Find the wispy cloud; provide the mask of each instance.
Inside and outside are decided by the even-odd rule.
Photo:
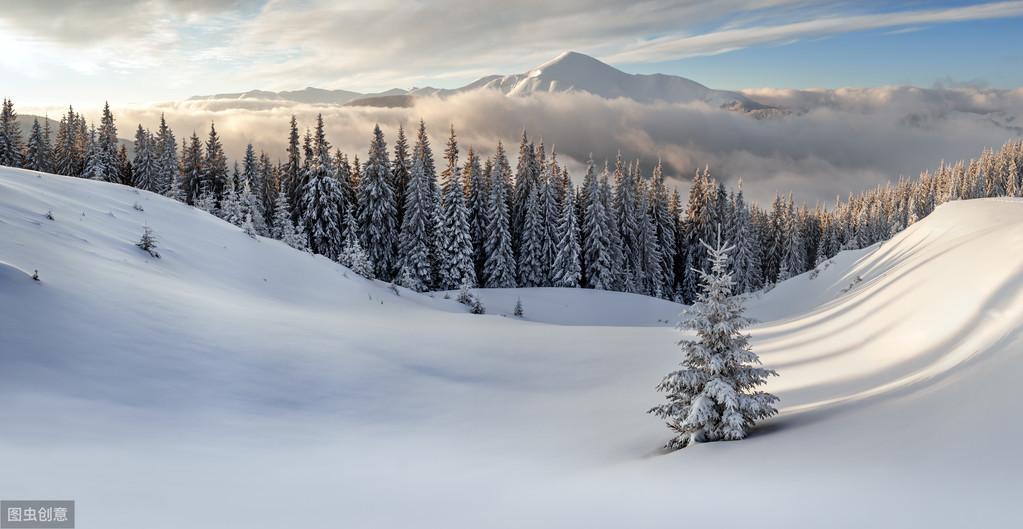
[[[694,35],[667,35],[637,43],[609,55],[608,60],[630,63],[654,62],[703,55],[719,54],[761,44],[780,42],[792,42],[799,39],[874,29],[916,26],[957,22],[1023,16],[1023,2],[1017,1],[1002,2],[940,9],[902,11],[868,14],[820,17],[779,24],[728,28]]]

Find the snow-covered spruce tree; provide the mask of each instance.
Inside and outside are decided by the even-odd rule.
[[[253,228],[258,235],[265,236],[269,236],[269,231],[267,227],[261,199],[257,194],[253,192],[248,180],[243,182],[243,187],[240,194],[240,201],[245,214],[252,220]]]
[[[648,412],[663,418],[677,435],[664,445],[670,449],[684,448],[695,442],[742,439],[757,421],[777,413],[775,396],[756,389],[766,382],[766,377],[778,375],[775,371],[758,366],[759,358],[750,348],[747,335],[742,332],[751,322],[743,316],[742,298],[732,295],[733,280],[729,270],[729,253],[734,247],[722,245],[719,232],[716,246],[712,247],[701,241],[710,256],[711,272],[697,270],[701,286],[697,301],[685,313],[689,316],[679,324],[682,329],[695,331],[696,339],[679,341],[683,354],[681,369],[670,373],[657,385],[657,390],[666,394],[667,403],[651,408]]]
[[[521,298],[517,298],[516,304],[513,311],[513,315],[517,317],[524,317],[524,311],[522,303]]]
[[[660,243],[657,234],[657,229],[651,211],[650,196],[647,190],[641,189],[639,200],[640,208],[637,212],[639,224],[639,239],[642,251],[642,280],[641,291],[649,296],[662,297],[666,294],[664,290],[665,281],[663,275]]]
[[[660,288],[663,297],[670,298],[674,291],[674,264],[676,252],[676,236],[675,221],[670,212],[670,200],[667,188],[665,184],[662,165],[660,159],[654,169],[651,183],[650,212],[656,231],[660,255],[661,281]]]
[[[229,179],[227,160],[221,141],[215,128],[215,124],[211,123],[210,131],[205,146],[205,155],[202,166],[204,183],[209,186],[214,193],[218,195],[222,193]]]
[[[133,186],[148,191],[156,191],[159,184],[158,161],[154,153],[155,143],[150,133],[139,125],[135,137],[135,156],[133,164]]]
[[[120,182],[120,172],[116,161],[117,147],[117,131],[109,104],[105,103],[101,118],[101,124],[97,132],[96,147],[97,165],[102,168],[95,171],[101,171],[102,177],[94,172],[94,178],[110,182]]]
[[[557,254],[552,269],[552,286],[573,288],[578,287],[581,277],[579,230],[575,208],[574,191],[569,183],[562,206],[561,218],[558,227],[559,237],[557,245]]]
[[[612,277],[610,289],[618,291],[626,290],[627,277],[626,270],[628,266],[622,244],[621,231],[613,205],[613,195],[608,175],[608,170],[606,162],[602,173],[601,182],[601,199],[603,208],[606,212],[605,219],[605,231],[608,235],[609,260]]]
[[[583,192],[586,205],[584,211],[582,227],[582,256],[586,267],[584,275],[587,287],[600,290],[612,290],[614,280],[611,268],[610,243],[607,230],[608,223],[605,203],[601,196],[600,185],[594,173],[593,161],[591,157],[588,163]]]
[[[198,189],[196,199],[195,197],[194,207],[213,215],[218,215],[218,211],[216,195],[206,187]]]
[[[0,165],[15,167],[21,167],[22,163],[22,153],[23,147],[20,126],[17,121],[17,114],[14,109],[13,103],[9,98],[4,98],[0,112]]]
[[[97,143],[95,127],[91,126],[87,135],[87,145],[85,151],[85,165],[80,177],[94,180],[105,181],[107,163],[104,156]]]
[[[373,264],[376,277],[384,281],[391,281],[398,264],[397,256],[398,230],[396,223],[397,210],[394,200],[394,194],[390,184],[390,165],[384,137],[379,125],[375,125],[373,133],[373,138],[358,187],[359,199],[359,223],[361,231],[361,241]]]
[[[456,288],[467,279],[474,286],[476,282],[472,242],[469,230],[468,213],[465,203],[464,189],[461,179],[461,171],[458,165],[458,156],[456,138],[452,127],[446,152],[447,166],[442,174],[443,179],[440,224],[440,253],[439,270],[440,288],[448,290]]]
[[[361,246],[357,232],[358,224],[350,208],[345,213],[345,223],[344,244],[339,258],[339,262],[361,276],[371,279],[374,277],[374,267],[368,255]]]
[[[486,260],[484,264],[483,281],[487,288],[514,288],[516,284],[516,265],[512,245],[512,238],[510,230],[510,215],[507,199],[508,186],[504,184],[506,180],[505,172],[508,168],[502,147],[499,143],[495,162],[492,167],[491,183],[487,213],[487,237],[485,243]]]
[[[295,226],[291,218],[286,190],[282,189],[277,192],[275,203],[271,234],[275,239],[280,240],[293,248],[303,251],[307,251],[307,238],[303,232]]]
[[[438,231],[439,225],[438,221],[440,202],[440,190],[437,180],[435,163],[432,150],[424,121],[420,120],[417,132],[417,139],[413,148],[412,159],[413,167],[417,162],[421,162],[427,193],[424,212],[430,251],[430,264],[433,275],[429,283],[429,287],[434,286],[438,280],[437,267],[438,269],[440,239]]]
[[[226,188],[222,196],[218,216],[222,219],[236,226],[242,226],[245,219],[245,214],[238,194],[233,184],[229,183]]]
[[[397,280],[398,284],[414,291],[421,292],[428,290],[433,281],[433,273],[430,255],[431,249],[429,222],[432,209],[429,203],[431,196],[423,158],[417,155],[414,159],[404,195],[405,202],[404,215],[399,238],[399,252],[400,268]]]
[[[513,239],[513,246],[516,257],[520,259],[522,239],[522,234],[526,222],[527,212],[527,203],[531,192],[540,178],[540,168],[535,156],[536,150],[528,138],[527,133],[523,130],[519,149],[519,153],[514,181],[514,192],[508,197],[510,216],[510,227]]]
[[[182,187],[188,204],[196,204],[200,194],[210,187],[204,180],[202,145],[198,136],[194,131],[189,139],[182,142],[181,170]]]
[[[463,172],[464,183],[466,187],[466,196],[470,234],[472,242],[476,277],[482,282],[484,276],[483,272],[486,260],[486,246],[488,223],[489,183],[489,173],[484,171],[474,150],[470,147]]]
[[[241,227],[246,234],[255,240],[258,234],[253,222],[252,214],[247,212],[245,216],[245,219]]]
[[[736,214],[735,245],[735,257],[733,263],[736,293],[745,293],[754,291],[761,286],[760,274],[761,266],[756,234],[751,223],[750,212],[745,203],[740,179],[736,194],[734,207]]]
[[[541,191],[538,185],[534,185],[531,189],[527,200],[524,205],[525,221],[522,231],[518,259],[518,286],[523,287],[535,287],[543,285],[546,278],[544,273],[543,256],[543,238],[546,228],[543,224],[543,218],[540,200]]]
[[[309,176],[301,194],[303,217],[302,222],[308,231],[310,249],[315,253],[323,255],[332,260],[338,260],[343,248],[342,233],[342,219],[339,207],[344,199],[337,181],[334,177],[329,153],[322,148],[307,172]]]
[[[558,251],[557,245],[559,240],[558,228],[561,215],[561,211],[557,199],[557,188],[560,182],[554,176],[554,164],[548,164],[538,185],[540,192],[539,212],[541,229],[540,234],[540,258],[541,266],[540,275],[542,279],[539,286],[553,286],[553,267]]]
[[[160,124],[155,135],[155,144],[154,155],[156,159],[157,173],[157,186],[155,191],[173,198],[180,192],[174,189],[179,172],[177,152],[177,143],[173,132],[167,124],[163,114],[161,114]]]
[[[636,292],[642,283],[643,257],[643,250],[640,229],[640,207],[638,197],[637,183],[633,170],[625,168],[620,152],[615,162],[614,179],[615,184],[614,207],[617,221],[616,225],[621,233],[622,251],[624,255],[626,268],[632,271],[632,277],[628,278],[633,286],[625,291]]]
[[[26,155],[24,161],[24,167],[31,170],[43,172],[49,172],[50,168],[50,155],[46,140],[44,136],[42,128],[39,124],[38,119],[34,119],[27,145]]]
[[[119,182],[128,185],[133,185],[134,181],[134,170],[130,159],[129,159],[126,146],[122,144],[118,149],[116,161],[120,178]]]
[[[396,208],[397,209],[396,224],[398,227],[402,226],[404,217],[404,207],[406,202],[404,194],[409,184],[411,162],[409,156],[409,146],[407,138],[405,134],[403,125],[399,125],[399,128],[394,146],[394,154],[391,164],[391,186],[394,191]]]

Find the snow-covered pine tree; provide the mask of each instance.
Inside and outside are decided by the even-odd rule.
[[[273,238],[280,240],[293,248],[303,251],[307,251],[307,238],[303,231],[297,228],[292,221],[286,191],[282,189],[277,192],[275,203],[271,234]]]
[[[166,122],[165,117],[161,114],[160,123],[155,136],[155,144],[154,155],[156,159],[157,173],[157,185],[155,191],[164,195],[172,197],[178,193],[174,188],[179,172],[177,152],[177,143],[173,132]]]
[[[374,267],[370,258],[364,250],[361,245],[358,234],[358,223],[352,213],[352,207],[345,212],[344,231],[344,245],[339,258],[339,262],[361,276],[371,279],[374,277]]]
[[[556,287],[563,287],[574,288],[579,286],[581,277],[579,230],[576,213],[574,192],[569,181],[568,187],[565,191],[560,221],[558,225],[559,237],[557,247],[557,252],[552,269],[552,284]]]
[[[638,238],[642,250],[641,257],[641,273],[642,283],[640,287],[641,292],[654,297],[662,297],[667,294],[664,290],[664,282],[661,257],[661,250],[656,227],[651,213],[650,194],[640,182],[637,213],[639,227]]]
[[[529,141],[525,130],[523,130],[519,150],[519,154],[514,182],[514,193],[509,196],[509,206],[511,218],[511,230],[515,254],[521,259],[522,234],[526,223],[527,211],[527,204],[530,194],[540,178],[540,167],[536,158],[536,149]]]
[[[228,183],[221,198],[219,213],[220,218],[236,226],[242,226],[245,219],[245,213],[238,194],[234,187],[233,183]]]
[[[438,270],[440,238],[438,232],[439,226],[440,190],[437,180],[436,169],[432,150],[424,121],[420,120],[417,132],[417,139],[413,148],[412,159],[413,167],[419,159],[421,162],[427,190],[424,213],[430,250],[430,265],[433,276],[429,284],[431,287],[438,282]]]
[[[254,230],[257,235],[264,236],[269,236],[269,231],[266,224],[262,203],[260,199],[252,190],[248,181],[243,181],[243,187],[240,194],[240,201],[246,216],[250,218]]]
[[[318,142],[315,157],[307,171],[308,178],[302,191],[301,200],[303,215],[302,222],[308,232],[310,250],[333,260],[338,260],[343,249],[342,230],[342,219],[339,207],[344,199],[339,184],[335,178],[329,148]]]
[[[541,232],[540,255],[542,281],[539,286],[553,286],[553,267],[558,251],[559,234],[558,229],[561,216],[561,212],[557,197],[557,188],[560,182],[554,175],[553,171],[556,167],[552,164],[548,164],[543,173],[540,180],[537,184],[540,198],[539,208]]]
[[[398,264],[397,256],[398,228],[395,223],[397,213],[393,191],[390,185],[390,164],[385,140],[379,125],[375,125],[373,133],[373,138],[358,187],[359,197],[359,223],[361,230],[361,241],[373,264],[376,277],[384,281],[391,281]]]
[[[626,273],[628,266],[623,249],[620,227],[618,223],[618,218],[615,213],[613,201],[613,193],[609,179],[607,162],[601,175],[601,192],[600,196],[606,215],[605,231],[608,235],[608,251],[610,266],[609,268],[612,274],[611,290],[621,291],[626,290],[626,284],[629,278]]]
[[[77,169],[77,159],[78,159],[76,135],[77,131],[77,119],[75,114],[73,108],[69,108],[68,114],[62,117],[59,123],[55,140],[54,153],[54,170],[56,174],[68,176],[77,176],[79,173]]]
[[[617,220],[617,226],[621,235],[622,249],[625,259],[626,268],[631,271],[633,275],[630,279],[633,287],[627,291],[633,292],[642,285],[643,257],[643,245],[640,239],[640,221],[637,182],[633,171],[625,166],[620,152],[616,160],[614,172],[615,193],[614,198],[614,208]]]
[[[729,253],[734,247],[722,245],[719,234],[714,248],[702,241],[710,256],[711,268],[709,272],[699,270],[701,289],[697,301],[684,313],[688,317],[679,324],[682,329],[696,331],[696,340],[681,340],[683,359],[680,370],[669,373],[656,388],[666,394],[667,402],[648,411],[662,418],[677,435],[664,445],[670,449],[684,448],[695,442],[743,439],[756,422],[777,413],[775,396],[757,389],[766,382],[766,377],[776,375],[776,371],[759,367],[759,358],[750,348],[747,335],[743,331],[751,322],[743,316],[744,309],[740,297],[732,295],[733,280],[729,270]]]
[[[487,238],[485,242],[485,260],[483,277],[484,285],[489,288],[514,288],[516,284],[516,269],[510,229],[510,215],[507,200],[508,186],[504,183],[507,179],[505,171],[509,170],[502,146],[499,142],[492,170],[487,217]]]
[[[249,236],[254,239],[258,236],[257,232],[253,222],[253,218],[251,213],[247,212],[245,216],[245,219],[242,225],[243,231]]]
[[[24,161],[24,168],[36,171],[44,172],[48,172],[50,166],[48,153],[44,137],[42,128],[39,124],[38,119],[34,119],[27,145],[26,154]],[[0,139],[1,142],[6,140]]]
[[[81,177],[93,180],[98,180],[105,181],[106,175],[106,161],[102,152],[99,148],[96,138],[95,126],[90,126],[88,134],[88,141],[86,149],[86,160],[84,169],[81,175]]]
[[[605,202],[601,195],[600,185],[594,173],[594,166],[592,156],[588,162],[583,192],[586,204],[583,214],[582,235],[582,256],[586,267],[584,275],[587,287],[600,290],[611,290],[615,284],[611,266],[610,242],[607,231],[608,223]]]
[[[339,152],[335,158],[336,178],[340,186],[344,201],[341,207],[342,216],[346,211],[351,210],[353,216],[357,218],[358,212],[357,180],[347,156]]]
[[[405,199],[404,195],[409,184],[411,162],[409,158],[409,147],[407,138],[405,134],[403,125],[399,125],[397,136],[394,147],[394,156],[391,162],[391,186],[394,191],[396,208],[397,212],[396,217],[396,226],[403,226]]]
[[[288,198],[293,221],[301,220],[298,212],[300,208],[296,207],[301,201],[301,196],[305,183],[302,171],[302,153],[296,116],[292,114],[289,124],[289,131],[286,151],[287,158],[282,177],[282,185]]]
[[[789,197],[789,201],[784,219],[785,244],[781,258],[778,281],[783,281],[804,272],[805,262],[804,241],[797,216],[794,210],[791,197]]]
[[[531,187],[529,195],[524,205],[525,217],[521,238],[518,259],[518,286],[523,287],[533,287],[542,286],[546,279],[543,260],[543,239],[546,228],[543,224],[543,214],[540,195],[541,191],[540,186],[535,185]]]
[[[662,163],[659,159],[654,169],[651,182],[650,213],[656,232],[657,241],[661,259],[659,264],[661,277],[660,289],[663,297],[670,298],[674,293],[674,264],[676,252],[676,239],[675,222],[670,213],[670,199],[664,179]]]
[[[440,289],[456,289],[462,282],[468,281],[475,285],[475,266],[472,253],[473,249],[468,220],[468,213],[465,203],[464,189],[461,179],[461,170],[458,164],[458,150],[453,126],[445,153],[447,166],[443,172],[440,234],[441,243],[439,269]]]
[[[431,245],[429,224],[432,219],[428,216],[432,210],[429,203],[431,196],[423,157],[415,156],[404,195],[405,201],[404,216],[399,239],[399,253],[400,269],[398,274],[397,283],[411,290],[419,292],[428,290],[433,280],[433,272],[431,260]]]
[[[119,174],[120,182],[127,185],[132,185],[134,181],[134,172],[132,163],[128,156],[126,145],[121,144],[118,149],[116,161]]]
[[[133,171],[133,186],[148,191],[156,191],[159,183],[158,163],[154,150],[156,146],[151,134],[139,124],[135,137],[135,157],[132,165]]]
[[[733,264],[735,283],[735,292],[739,294],[754,291],[761,286],[760,273],[761,265],[756,234],[751,223],[750,213],[744,199],[742,188],[742,183],[740,179],[736,193],[734,209],[736,217],[735,240],[735,256]]]
[[[101,118],[101,125],[97,132],[96,159],[97,168],[93,172],[94,178],[110,182],[120,182],[120,171],[116,162],[117,148],[117,131],[114,118],[108,104],[105,103]]]
[[[186,196],[187,203],[195,205],[200,195],[209,190],[209,186],[204,180],[205,171],[203,165],[202,145],[196,133],[194,132],[188,140],[183,140],[181,163],[181,171],[182,187]]]
[[[22,167],[22,153],[23,147],[20,126],[17,120],[17,114],[14,108],[13,101],[4,97],[0,113],[0,165],[12,167]]]
[[[489,182],[489,173],[484,171],[474,150],[470,147],[463,171],[463,177],[465,181],[469,228],[472,242],[474,262],[477,279],[482,282],[484,276],[483,271],[486,260],[486,244],[488,224]]]
[[[229,179],[227,160],[223,147],[218,134],[215,128],[215,124],[211,122],[210,131],[205,146],[205,157],[202,164],[203,175],[202,177],[203,181],[209,188],[213,192],[218,195],[222,193]]]

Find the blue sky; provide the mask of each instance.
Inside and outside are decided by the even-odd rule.
[[[106,99],[126,104],[182,99],[192,95],[258,89],[281,90],[311,86],[368,91],[427,85],[453,88],[488,74],[521,72],[568,50],[587,53],[630,72],[659,72],[683,75],[715,88],[780,87],[789,88],[976,83],[1002,88],[1023,86],[1023,54],[1017,42],[1023,26],[1023,2],[867,2],[787,0],[720,0],[715,2],[664,0],[522,0],[517,2],[450,0],[410,3],[403,0],[350,1],[318,0],[40,0],[10,4],[0,11],[0,91],[25,105],[95,104]]]
[[[937,83],[947,84],[966,83],[1001,88],[1023,87],[1023,49],[1019,46],[1023,31],[1023,18],[1010,18],[865,31],[831,35],[789,43],[771,43],[715,55],[693,57],[679,60],[622,65],[623,69],[635,73],[670,73],[690,77],[712,87],[734,89],[753,87],[801,88],[812,87],[865,87],[887,85],[931,86]]]

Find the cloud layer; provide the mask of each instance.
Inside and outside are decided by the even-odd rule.
[[[970,87],[929,89],[886,87],[870,89],[816,90],[749,90],[746,94],[766,103],[792,109],[789,115],[762,120],[701,104],[643,104],[624,99],[608,100],[582,93],[542,94],[527,98],[509,97],[490,91],[472,92],[444,99],[421,97],[413,108],[330,107],[266,101],[191,101],[115,109],[123,137],[139,122],[153,128],[163,111],[180,138],[196,130],[202,137],[214,120],[232,157],[238,157],[248,141],[279,159],[282,155],[290,116],[296,114],[302,127],[312,126],[317,112],[325,115],[328,138],[337,148],[364,158],[373,125],[379,122],[391,142],[399,125],[412,126],[422,117],[430,128],[434,148],[441,150],[449,124],[454,124],[463,150],[471,146],[488,155],[500,140],[515,154],[522,129],[555,150],[578,178],[590,152],[600,164],[620,151],[629,159],[638,158],[647,171],[661,158],[678,186],[685,187],[695,168],[710,165],[714,174],[731,183],[742,177],[746,191],[761,202],[777,192],[791,192],[806,201],[826,200],[935,167],[938,161],[973,157],[984,147],[995,147],[1022,134],[1023,90],[998,90]]]

